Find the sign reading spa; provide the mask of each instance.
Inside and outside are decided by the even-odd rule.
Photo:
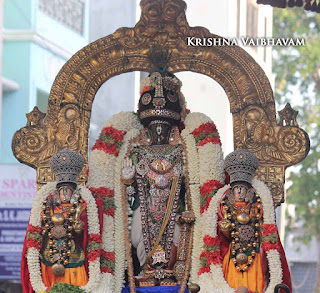
[[[27,227],[33,199],[36,193],[36,171],[33,169],[24,165],[0,165],[0,279],[20,279],[20,266],[23,243]]]

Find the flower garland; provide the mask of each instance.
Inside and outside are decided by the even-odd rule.
[[[209,205],[211,199],[218,189],[222,187],[225,179],[224,174],[223,154],[219,137],[216,127],[210,118],[201,113],[191,113],[187,115],[185,122],[185,129],[180,133],[186,148],[186,156],[188,169],[187,172],[187,187],[190,192],[193,212],[195,213],[196,219],[194,226],[192,261],[190,276],[190,281],[196,283],[198,278],[197,272],[200,270],[201,264],[199,258],[202,247],[202,235],[203,225],[202,215]],[[211,140],[208,138],[215,138]]]
[[[235,291],[236,290],[230,287],[224,278],[222,270],[222,260],[220,253],[220,241],[217,234],[218,216],[218,210],[221,198],[230,187],[230,185],[227,185],[219,190],[210,203],[209,208],[203,213],[203,234],[204,250],[200,255],[202,266],[198,273],[199,275],[199,284],[201,288],[200,292],[207,293],[211,292],[215,293],[226,292],[226,293]],[[270,191],[266,185],[261,181],[253,178],[252,185],[260,196],[263,208],[263,230],[262,247],[265,251],[267,255],[270,277],[270,281],[268,287],[265,292],[269,293],[273,292],[275,286],[282,282],[282,278],[283,274],[281,264],[280,255],[278,251],[278,235],[275,221],[275,217],[273,201]]]
[[[102,244],[101,267],[102,279],[99,292],[120,292],[123,285],[125,262],[125,244],[123,232],[123,208],[121,202],[120,180],[121,162],[128,146],[128,142],[136,136],[140,131],[143,128],[134,112],[120,112],[107,121],[104,126],[101,134],[90,156],[89,163],[88,181],[87,185],[95,197],[102,198],[104,203],[103,214],[104,223],[102,234]]]
[[[29,223],[27,231],[27,262],[30,276],[30,280],[32,287],[35,292],[48,291],[42,280],[40,264],[40,250],[42,246],[42,237],[40,233],[42,229],[41,225],[42,203],[48,195],[52,194],[56,189],[56,182],[50,182],[42,187],[36,194],[31,211]],[[87,284],[80,288],[88,292],[92,292],[98,288],[100,281],[100,251],[101,239],[97,205],[90,192],[86,187],[78,186],[79,193],[86,204],[87,215],[88,219],[88,232],[89,238],[87,247],[88,259],[89,280]]]
[[[124,228],[128,231],[129,227],[125,227],[124,216],[127,220],[128,216],[127,210],[128,212],[127,206],[124,206],[122,199],[122,183],[121,176],[122,164],[128,150],[130,142],[136,138],[140,136],[140,129],[134,129],[129,130],[124,139],[124,144],[117,159],[114,178],[115,182],[115,203],[118,208],[116,209],[115,222],[115,240],[117,244],[115,252],[116,258],[117,260],[115,270],[116,281],[115,282],[115,292],[121,292],[122,289],[125,282],[124,277],[125,272],[126,250],[126,242],[131,240],[125,237]],[[127,262],[129,261],[127,258]]]
[[[107,292],[121,292],[124,278],[125,262],[125,252],[124,217],[128,216],[126,207],[121,204],[121,171],[123,158],[132,145],[132,141],[138,136],[143,128],[135,114],[130,112],[121,112],[106,122],[98,141],[90,156],[88,186],[95,196],[104,199],[104,225],[102,235],[102,261],[101,266],[103,274],[103,282]],[[220,140],[216,128],[210,118],[200,113],[192,113],[187,115],[185,122],[185,128],[181,134],[186,153],[188,190],[190,190],[192,208],[197,219],[194,228],[191,274],[190,282],[195,282],[198,277],[197,273],[200,268],[199,256],[202,248],[202,230],[200,216],[209,204],[211,198],[224,183],[223,155]],[[130,230],[130,217],[128,221]]]

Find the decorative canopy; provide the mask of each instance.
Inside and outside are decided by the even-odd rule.
[[[320,13],[320,0],[257,0],[257,4],[264,4],[279,8],[285,8],[290,7],[288,8],[297,7],[304,7],[305,10]]]
[[[274,97],[268,78],[257,62],[244,50],[238,46],[188,46],[187,39],[191,36],[202,38],[206,37],[223,39],[222,37],[212,34],[204,27],[190,27],[185,16],[186,3],[182,0],[144,0],[140,3],[142,11],[140,21],[132,28],[120,28],[114,33],[89,44],[70,58],[57,75],[50,93],[46,117],[37,108],[27,115],[28,120],[27,125],[16,132],[12,142],[12,149],[15,156],[19,161],[37,169],[37,182],[39,186],[55,179],[49,167],[50,158],[61,149],[70,148],[82,154],[87,164],[88,136],[92,104],[96,93],[102,84],[114,76],[131,71],[148,71],[150,67],[149,52],[155,45],[169,50],[171,57],[167,64],[169,72],[190,71],[207,75],[220,84],[225,91],[230,103],[230,109],[233,116],[234,148],[245,148],[254,153],[260,162],[255,176],[267,183],[271,190],[277,206],[284,200],[285,169],[304,160],[309,150],[309,135],[296,124],[296,115],[291,111],[285,111],[286,115],[277,123]],[[86,165],[79,176],[79,183],[86,183]]]

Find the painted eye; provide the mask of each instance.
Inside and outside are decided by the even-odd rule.
[[[178,96],[177,93],[171,90],[170,89],[167,93],[167,96],[170,101],[174,103],[178,100]]]
[[[142,96],[141,101],[143,105],[147,105],[151,102],[152,98],[150,94],[148,93],[146,93]]]

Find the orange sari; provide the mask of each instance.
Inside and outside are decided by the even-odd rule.
[[[256,253],[255,258],[250,267],[250,268],[242,273],[236,269],[235,265],[230,257],[231,243],[227,252],[224,257],[222,267],[225,279],[230,286],[235,289],[241,286],[246,286],[250,291],[262,293],[265,287],[265,279],[264,274],[262,270],[262,261],[260,253]],[[239,265],[242,270],[245,265]],[[248,256],[248,260],[250,260],[252,256]],[[222,215],[224,211],[221,207]],[[257,213],[257,207],[254,212]],[[263,213],[261,210],[261,216]],[[237,203],[240,205],[242,203]]]

